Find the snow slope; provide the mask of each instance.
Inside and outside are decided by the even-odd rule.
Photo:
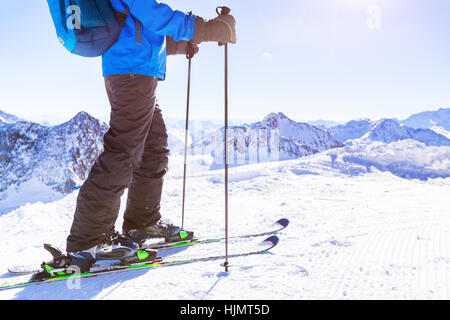
[[[218,261],[105,276],[81,280],[78,287],[72,283],[63,282],[0,292],[0,299],[253,299],[450,299],[450,215],[450,178],[436,178],[425,181],[401,178],[373,167],[368,170],[366,165],[342,160],[343,156],[353,153],[351,148],[333,150],[296,160],[257,164],[230,169],[230,226],[232,234],[248,231],[282,217],[291,219],[290,227],[280,234],[281,244],[269,254],[233,259],[231,273],[226,277],[220,275],[222,270]],[[53,203],[27,205],[0,217],[1,244],[0,278],[8,277],[4,269],[11,264],[40,263],[47,255],[41,247],[44,241],[63,247],[72,219],[77,191]],[[197,172],[198,167],[190,166],[187,186],[186,227],[196,230],[199,236],[215,235],[223,233],[223,171]],[[174,160],[174,167],[166,181],[163,203],[164,216],[179,222],[180,216],[182,177],[179,158]],[[195,255],[199,253],[223,253],[222,246],[210,245],[178,252],[178,256]],[[123,207],[116,228],[121,226]],[[231,244],[231,253],[240,244]],[[425,166],[433,161],[423,160]]]
[[[450,139],[450,131],[448,131],[444,129],[441,127],[434,126],[430,128],[432,130],[439,134],[444,136],[448,139]]]
[[[15,123],[21,121],[23,120],[11,114],[9,114],[1,110],[0,111],[0,125],[3,124],[8,124]]]

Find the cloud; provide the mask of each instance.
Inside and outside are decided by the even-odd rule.
[[[273,60],[273,55],[271,53],[265,52],[261,54],[261,56],[264,61],[268,61],[268,62]]]

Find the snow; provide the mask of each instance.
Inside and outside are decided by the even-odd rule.
[[[0,198],[0,214],[8,212],[18,207],[18,204],[24,204],[38,202],[52,202],[59,199],[63,197],[61,193],[56,191],[35,177],[34,177],[19,185],[15,184],[10,186],[5,192],[3,192]]]
[[[432,126],[434,127],[431,127],[431,131],[432,130],[439,134],[444,136],[448,139],[450,139],[450,131],[448,131],[441,127],[436,126]]]
[[[7,113],[1,110],[0,111],[0,126],[2,123],[5,124],[13,123],[18,122],[23,120],[13,115]]]
[[[352,145],[299,159],[281,162],[260,163],[230,169],[230,229],[232,234],[247,232],[283,217],[290,219],[291,225],[279,235],[281,242],[270,254],[231,259],[231,273],[225,277],[219,261],[205,262],[182,266],[130,272],[81,280],[79,284],[62,282],[0,292],[1,299],[238,299],[450,299],[450,215],[450,189],[449,150],[445,147],[430,147],[407,140],[389,144],[378,142],[356,142]],[[62,199],[49,203],[40,202],[23,206],[0,217],[0,230],[2,234],[0,266],[0,279],[9,277],[5,270],[9,265],[38,264],[48,257],[42,248],[42,243],[50,243],[63,248],[71,225],[77,192],[73,192]],[[195,230],[198,236],[223,234],[223,170],[208,171],[208,157],[195,157],[188,164],[189,178],[187,182],[186,228]],[[171,170],[166,180],[162,207],[164,216],[178,223],[181,218],[182,157],[172,157]],[[400,177],[399,172],[415,171],[414,167],[388,166],[396,161],[431,170],[426,178]],[[199,252],[223,254],[222,245],[207,245],[180,251],[177,256],[195,255]],[[116,227],[121,229],[123,206]],[[230,250],[236,250],[242,243],[231,243]],[[382,159],[380,150],[384,148],[388,156]]]

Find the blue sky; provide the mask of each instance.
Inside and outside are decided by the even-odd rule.
[[[230,117],[260,119],[270,112],[280,111],[297,120],[328,119],[342,121],[365,117],[376,119],[383,117],[404,118],[416,112],[450,106],[450,43],[449,39],[450,21],[447,17],[450,10],[450,0],[289,0],[267,1],[165,0],[173,8],[210,18],[214,18],[216,5],[229,5],[238,22],[238,45],[230,47]],[[101,74],[101,60],[81,58],[70,54],[57,42],[46,1],[9,1],[2,4],[0,15],[0,35],[2,40],[0,66],[0,109],[28,119],[58,121],[67,120],[82,109],[107,122],[110,110]],[[193,60],[192,97],[192,117],[218,119],[223,116],[223,49],[212,43],[201,45],[200,54]],[[184,57],[169,57],[167,80],[160,83],[158,91],[160,104],[166,116],[185,117],[187,62]]]

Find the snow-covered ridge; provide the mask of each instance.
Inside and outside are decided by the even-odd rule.
[[[450,146],[450,140],[444,136],[435,132],[435,131],[428,129],[415,129],[399,124],[393,120],[388,119],[382,120],[371,126],[369,132],[364,135],[363,138],[375,141],[379,141],[389,143],[403,140],[412,139],[423,143],[428,146]]]
[[[450,122],[450,109],[442,109],[432,112],[426,112],[414,115],[404,121],[400,121],[395,119],[382,119],[377,121],[373,121],[368,119],[350,121],[344,125],[339,125],[329,129],[340,142],[349,144],[351,140],[361,138],[373,141],[377,141],[389,143],[399,141],[410,139],[421,142],[428,146],[450,146],[450,140],[445,128]]]
[[[70,193],[86,179],[88,173],[96,158],[103,149],[103,136],[108,128],[107,124],[102,123],[85,112],[80,112],[71,120],[58,126],[50,127],[31,122],[21,121],[0,126],[0,212],[12,205],[11,199],[21,199],[24,192],[31,194],[35,193],[39,194],[42,200],[52,200],[59,195]]]
[[[4,124],[8,124],[15,123],[21,121],[23,120],[11,114],[9,114],[1,110],[0,111],[0,125]]]
[[[339,141],[343,143],[347,141],[352,139],[356,139],[360,138],[369,131],[374,122],[368,119],[362,119],[360,120],[353,120],[349,122],[344,125],[340,125],[332,127],[329,130]]]
[[[227,132],[228,138],[228,156],[230,165],[241,165],[271,161],[276,161],[294,159],[322,152],[326,150],[343,146],[331,133],[326,130],[304,123],[296,122],[288,118],[282,113],[271,113],[261,121],[251,124],[246,124],[239,126],[230,126]],[[214,159],[214,164],[213,168],[220,168],[224,163],[223,155],[224,153],[224,127],[193,143],[189,148],[190,154],[197,155],[211,155]]]
[[[435,111],[427,111],[415,114],[406,119],[399,122],[409,127],[417,129],[421,128],[424,129],[430,129],[433,127],[439,127],[445,129],[446,131],[450,131],[450,108],[442,108]]]

